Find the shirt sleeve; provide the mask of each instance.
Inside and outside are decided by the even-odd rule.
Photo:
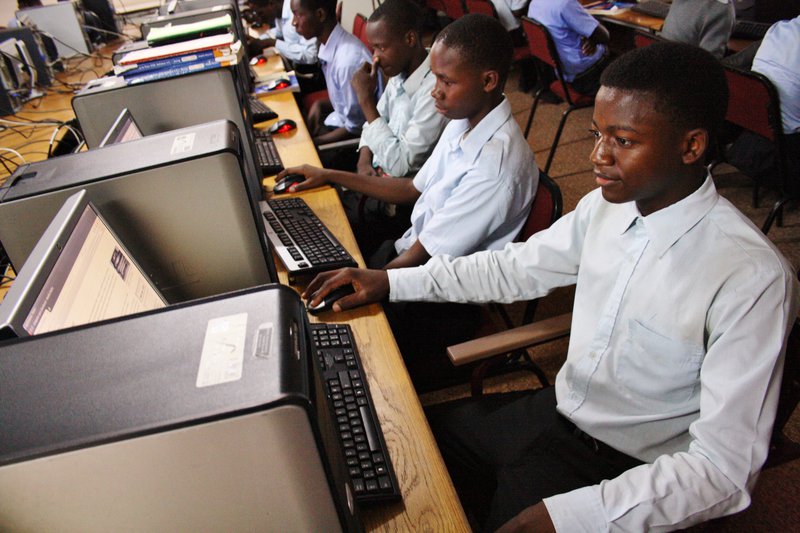
[[[283,34],[281,39],[277,40],[275,46],[281,56],[291,61],[306,64],[312,64],[317,61],[318,49],[316,39],[307,40],[303,38],[297,33],[295,28],[290,24],[284,24],[282,28]]]
[[[588,13],[578,1],[572,1],[564,3],[564,8],[561,16],[567,26],[577,33],[585,37],[590,37],[600,23]]]
[[[524,243],[509,243],[503,250],[478,252],[469,256],[454,258],[446,256],[433,257],[423,266],[411,268],[387,270],[390,286],[390,300],[395,301],[441,301],[482,303],[494,301],[508,303],[541,297],[558,287],[571,285],[576,282],[583,242],[591,217],[593,207],[586,197],[580,202],[576,210],[564,216],[547,229],[532,236]]]
[[[416,99],[412,116],[403,132],[395,135],[383,116],[364,126],[362,140],[370,148],[383,170],[393,176],[407,176],[422,165],[434,147],[446,123],[446,119],[436,111],[434,99],[424,87],[420,87],[421,95]]]
[[[371,58],[364,47],[363,53],[356,54],[352,48],[347,48],[353,56],[353,60],[337,64],[334,74],[335,82],[334,94],[331,94],[331,87],[329,86],[329,95],[334,106],[334,110],[325,120],[325,124],[331,127],[344,127],[349,132],[356,135],[360,135],[365,119],[354,90],[350,82],[356,70],[361,67],[363,62],[369,62]],[[342,54],[348,55],[343,49]]]
[[[709,311],[706,324],[709,334],[707,350],[700,372],[700,417],[688,428],[692,439],[687,451],[659,457],[652,463],[636,467],[611,480],[545,499],[545,504],[558,532],[573,531],[672,531],[747,508],[759,471],[767,457],[771,432],[778,400],[785,348],[784,341],[796,315],[796,289],[791,272],[765,272],[756,267],[733,278]]]

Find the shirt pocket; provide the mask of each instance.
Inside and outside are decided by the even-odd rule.
[[[699,374],[705,351],[704,346],[682,340],[674,339],[655,331],[637,320],[629,320],[629,336],[623,346],[623,351],[620,355],[617,374],[620,382],[627,388],[630,395],[662,404],[671,404],[675,408],[691,399],[696,394],[699,387]]]

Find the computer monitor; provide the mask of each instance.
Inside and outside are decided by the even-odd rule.
[[[4,41],[12,38],[17,39],[25,43],[27,50],[36,70],[36,83],[41,86],[50,86],[53,76],[53,69],[50,63],[52,60],[57,59],[57,55],[49,57],[46,42],[47,38],[27,27],[0,29],[0,41]]]
[[[90,200],[101,212],[168,302],[177,303],[277,281],[272,255],[265,233],[263,217],[248,192],[243,174],[241,142],[237,128],[229,121],[215,121],[108,146],[20,166],[0,189],[0,239],[14,268],[18,270],[25,263],[50,222],[69,196],[82,189],[88,190]]]
[[[15,15],[22,25],[27,26],[39,31],[43,32],[54,39],[58,52],[59,57],[65,58],[91,53],[89,42],[74,5],[70,2],[59,2],[54,4],[28,8],[17,11]]]
[[[138,125],[145,136],[221,119],[229,120],[236,125],[243,140],[245,170],[251,195],[257,199],[263,198],[262,181],[263,177],[254,152],[254,143],[249,106],[245,105],[245,96],[237,82],[237,72],[228,68],[219,68],[182,76],[128,86],[119,80],[102,82],[86,88],[72,99],[72,106],[89,149],[96,148],[123,108],[128,108],[136,118]]]
[[[127,108],[123,108],[119,115],[100,143],[98,147],[102,147],[110,144],[114,144],[142,138],[143,136],[131,113]]]
[[[86,191],[82,190],[67,199],[23,266],[0,306],[0,339],[34,335],[164,307],[167,303],[131,254],[88,199]]]

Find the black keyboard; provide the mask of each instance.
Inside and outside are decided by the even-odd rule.
[[[670,9],[670,5],[657,0],[646,0],[636,4],[631,7],[632,11],[653,17],[665,19]]]
[[[745,39],[758,40],[763,38],[767,30],[771,27],[771,23],[765,23],[746,20],[737,20],[731,36]]]
[[[284,168],[277,149],[271,134],[263,130],[253,129],[254,139],[255,143],[256,155],[262,173],[267,176],[276,174]]]
[[[278,117],[278,114],[256,97],[251,96],[249,99],[249,106],[251,113],[253,123],[261,122],[273,119]]]
[[[290,274],[307,274],[349,266],[356,267],[357,263],[301,198],[292,197],[260,202],[261,209],[266,221],[267,234],[276,252]]]
[[[392,466],[381,428],[375,410],[359,355],[349,326],[338,324],[310,324],[313,347],[321,372],[334,420],[337,425],[356,499],[361,503],[400,499],[401,495],[398,482]]]

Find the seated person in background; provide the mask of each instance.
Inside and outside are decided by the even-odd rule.
[[[523,16],[530,0],[491,0],[500,21],[506,30],[511,34],[513,46],[523,46],[527,44],[525,36],[520,24],[519,17]]]
[[[599,86],[599,78],[609,59],[605,43],[609,43],[610,37],[607,29],[588,13],[577,0],[558,0],[538,1],[534,0],[529,4],[528,17],[537,21],[546,27],[552,36],[562,64],[564,79],[582,94],[591,95],[595,94]]]
[[[516,237],[525,221],[538,183],[538,171],[530,148],[519,129],[503,90],[512,59],[512,47],[508,34],[497,20],[483,15],[467,15],[452,23],[439,33],[430,53],[430,67],[437,80],[432,94],[439,112],[451,119],[430,157],[413,179],[380,177],[319,169],[308,166],[286,169],[278,178],[288,173],[303,173],[308,180],[294,187],[297,191],[333,182],[389,203],[414,204],[411,228],[396,242],[389,241],[368,261],[372,267],[388,269],[420,265],[435,255],[459,256],[482,250],[498,250]],[[423,363],[437,358],[446,370],[449,366],[443,349],[453,342],[471,337],[481,312],[474,306],[418,304],[396,312],[387,308],[397,341],[413,375],[413,359],[418,358]],[[419,388],[427,386],[415,380]]]
[[[287,69],[295,70],[301,93],[307,94],[315,91],[326,90],[325,82],[318,60],[318,44],[316,38],[306,39],[299,35],[292,24],[293,17],[290,0],[283,0],[280,15],[275,18],[273,27],[266,33],[262,35],[261,42],[262,49],[274,46],[277,51],[287,64]],[[265,0],[254,0],[257,2]]]
[[[436,79],[430,68],[428,53],[421,42],[420,31],[422,16],[417,4],[409,0],[387,0],[371,14],[367,24],[367,37],[374,50],[373,62],[389,80],[379,101],[375,96],[377,79],[366,62],[351,80],[367,122],[363,127],[358,153],[357,173],[367,175],[385,175],[403,177],[413,177],[432,152],[447,122],[447,118],[436,110],[435,101],[431,95]],[[387,204],[372,199],[366,205],[366,220],[360,221],[350,214],[358,210],[362,195],[348,190],[344,195],[344,201],[362,251],[367,256],[386,239],[399,237],[409,226],[410,208],[396,212],[394,204]],[[365,222],[365,231],[358,231],[362,226],[356,222]]]
[[[350,81],[355,73],[363,63],[371,61],[371,55],[364,44],[357,38],[343,29],[335,17],[336,0],[291,0],[291,7],[294,15],[293,24],[298,34],[307,39],[317,38],[320,44],[318,55],[328,90],[329,100],[317,101],[308,112],[307,124],[315,143],[321,145],[360,136],[365,119]]]
[[[276,18],[281,8],[280,0],[249,0],[247,4],[249,10],[255,15],[255,19],[250,24],[256,24],[256,23],[270,27],[277,22]],[[260,39],[247,35],[247,54],[251,58],[261,54],[265,48],[274,46],[274,39],[269,38],[269,32],[264,30]]]
[[[753,71],[762,74],[770,80],[778,93],[786,150],[790,191],[785,191],[794,197],[800,193],[800,126],[800,16],[793,19],[778,22],[771,26],[765,35],[755,55],[752,66]],[[778,161],[774,142],[746,130],[736,140],[727,152],[727,160],[741,171],[757,180],[761,180],[778,175]]]
[[[665,20],[660,34],[662,38],[698,46],[710,52],[719,59],[723,58],[727,49],[727,44],[735,24],[735,9],[731,0],[673,0],[668,14]]]
[[[795,274],[776,248],[744,215],[718,194],[704,162],[726,112],[727,82],[719,62],[703,49],[679,43],[661,42],[626,53],[605,70],[595,104],[592,129],[596,141],[591,157],[598,188],[583,198],[576,209],[524,243],[460,258],[434,257],[423,267],[384,271],[349,269],[316,278],[305,291],[312,305],[337,285],[351,284],[358,290],[333,307],[343,309],[389,297],[393,300],[508,302],[541,297],[557,287],[577,284],[567,359],[552,388],[463,399],[431,407],[427,417],[463,502],[487,530],[514,531],[670,531],[742,510],[749,505],[754,484],[767,455],[778,400],[787,336],[797,315],[798,291]]]

